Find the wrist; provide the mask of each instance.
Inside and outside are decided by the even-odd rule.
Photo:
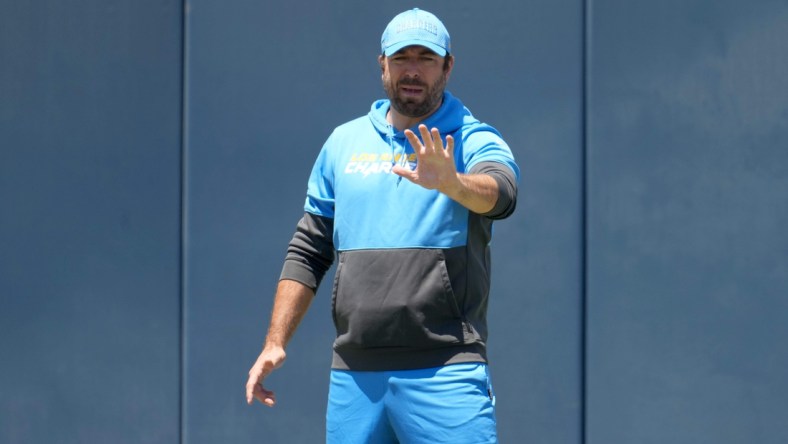
[[[269,351],[284,350],[285,348],[284,343],[276,338],[267,338],[263,346],[263,351]]]
[[[439,191],[446,195],[455,200],[459,199],[462,196],[464,188],[460,173],[455,173],[452,178],[453,179],[448,181]]]

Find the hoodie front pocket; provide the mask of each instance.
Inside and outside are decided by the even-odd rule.
[[[442,251],[438,249],[394,249],[390,250],[365,250],[342,252],[335,277],[333,300],[333,311],[337,334],[336,347],[362,348],[367,347],[431,347],[461,343],[463,339],[463,325],[461,313],[453,292]]]

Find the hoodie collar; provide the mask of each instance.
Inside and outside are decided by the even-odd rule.
[[[461,127],[468,117],[473,119],[469,112],[459,100],[447,91],[444,91],[443,102],[437,111],[421,122],[429,128],[437,127],[443,134],[452,133]],[[390,125],[386,119],[386,115],[390,107],[390,100],[386,99],[382,99],[374,102],[368,115],[371,121],[378,132],[382,134],[388,134],[393,130],[393,136],[397,138],[404,138],[404,131],[397,131],[394,127]],[[414,132],[418,125],[410,128]]]

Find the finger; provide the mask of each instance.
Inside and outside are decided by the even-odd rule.
[[[426,125],[422,124],[418,127],[420,133],[422,137],[423,143],[425,150],[430,151],[435,151],[435,149],[432,138],[430,135],[430,132]]]
[[[260,385],[258,382],[258,377],[255,375],[250,375],[246,385],[246,399],[248,404],[251,405],[253,401],[254,397],[255,387],[256,385]]]
[[[249,387],[251,388],[247,388],[246,400],[248,405],[252,405],[254,401],[254,399],[258,397],[257,391],[255,387]]]
[[[439,130],[437,128],[433,128],[431,131],[431,138],[435,147],[435,151],[442,151],[443,149],[443,144]]]
[[[276,403],[276,398],[273,392],[269,392],[269,393],[265,398],[263,402],[266,406],[270,407],[274,407]]]
[[[258,384],[255,389],[255,398],[263,404],[269,407],[273,407],[276,402],[276,397],[274,391],[267,390],[260,384]]]
[[[413,131],[409,130],[405,130],[406,137],[413,148],[417,158],[421,153],[424,148],[421,141],[418,137]],[[407,154],[403,153],[402,156],[407,156]]]
[[[247,386],[247,402],[250,406],[252,404],[254,399],[256,399],[265,405],[272,407],[276,402],[276,397],[273,391],[265,389],[261,383],[255,383]]]
[[[413,171],[398,165],[395,165],[391,171],[395,174],[408,180],[412,182],[416,179],[416,173]]]
[[[447,145],[446,150],[448,157],[453,158],[454,154],[453,152],[454,150],[454,140],[452,136],[451,135],[447,135],[446,139],[446,143]]]

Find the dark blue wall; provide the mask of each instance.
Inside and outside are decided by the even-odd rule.
[[[587,424],[589,443],[783,443],[788,432],[788,382],[788,350],[782,342],[788,335],[788,82],[788,1],[750,2],[708,0],[655,2],[623,0],[594,3],[591,19],[588,119],[588,356]]]
[[[335,125],[363,114],[382,93],[376,60],[380,33],[393,14],[417,5],[438,14],[450,30],[457,62],[449,87],[480,118],[498,127],[512,147],[523,171],[518,212],[495,227],[490,350],[501,442],[590,443],[782,442],[788,410],[788,353],[779,341],[788,334],[788,126],[788,51],[788,4],[784,1],[576,1],[479,2],[434,0],[419,4],[395,1],[297,2],[119,2],[115,0],[67,2],[37,1],[3,4],[0,29],[0,442],[218,443],[322,441],[332,334],[328,285],[324,285],[291,344],[287,364],[268,380],[278,395],[278,408],[247,407],[243,395],[247,372],[261,347],[284,250],[302,210],[307,175],[322,143]]]
[[[65,1],[3,2],[0,20],[0,365],[0,443],[175,442],[179,434],[180,203],[181,85],[181,8],[179,2],[133,1]]]

